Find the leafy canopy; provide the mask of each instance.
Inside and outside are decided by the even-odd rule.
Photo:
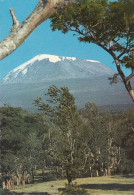
[[[111,54],[110,48],[115,52],[120,53],[119,59],[121,60],[122,64],[129,68],[134,66],[133,64],[134,60],[134,41],[133,43],[134,37],[134,0],[120,0],[116,1],[100,0],[75,0],[73,4],[63,10],[64,9],[60,9],[51,19],[51,26],[53,31],[57,29],[65,33],[69,31],[73,31],[75,36],[76,34],[79,40],[83,42],[90,43],[94,43],[98,45],[107,51]]]
[[[77,108],[75,104],[75,99],[69,91],[67,87],[64,87],[58,88],[54,85],[49,87],[47,94],[46,92],[47,97],[48,97],[46,101],[48,104],[44,103],[41,98],[36,99],[35,101],[35,105],[37,106],[47,114],[50,118],[53,123],[58,129],[54,128],[58,131],[57,138],[57,148],[56,146],[57,159],[62,166],[65,172],[67,177],[68,183],[71,183],[72,179],[76,177],[76,176],[82,168],[82,167],[85,162],[85,158],[87,150],[87,146],[85,138],[85,134],[87,136],[85,133],[86,129],[83,128],[82,120],[81,119],[77,111]]]

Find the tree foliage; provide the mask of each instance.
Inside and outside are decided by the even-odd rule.
[[[134,117],[134,113],[133,110],[129,110],[127,111],[122,114],[121,114],[120,118],[121,122],[120,120],[119,130],[121,138],[121,145],[125,150],[125,152],[128,158],[132,160],[134,160],[134,154],[133,150],[134,146],[134,119],[133,121]]]
[[[75,99],[66,87],[57,88],[56,86],[51,86],[46,94],[47,98],[44,102],[40,97],[34,102],[42,112],[33,114],[25,111],[20,108],[15,108],[6,105],[0,108],[2,124],[1,125],[1,137],[2,135],[1,144],[2,172],[3,182],[10,187],[9,184],[13,183],[18,185],[33,182],[36,170],[37,169],[42,170],[42,177],[43,181],[56,178],[67,178],[69,185],[75,177],[109,175],[119,173],[131,173],[134,171],[133,167],[134,163],[133,146],[134,148],[134,109],[128,110],[122,113],[111,113],[107,111],[100,110],[94,103],[87,102],[84,108],[78,110],[75,104]],[[75,190],[75,186],[67,187],[68,190]]]
[[[48,98],[47,100],[48,104],[41,102],[40,98],[36,100],[35,99],[35,104],[49,116],[54,124],[59,127],[58,135],[57,140],[57,150],[58,160],[66,174],[67,179],[69,184],[71,183],[73,178],[75,178],[84,165],[86,152],[87,152],[86,147],[86,141],[84,136],[83,138],[83,132],[84,130],[82,125],[82,121],[79,116],[75,103],[75,99],[66,87],[62,87],[59,89],[55,86],[51,86],[48,90],[47,94]]]
[[[59,9],[59,10],[51,19],[51,26],[53,31],[57,29],[65,33],[72,31],[78,37],[79,41],[89,43],[93,43],[97,45],[102,48],[112,56],[114,61],[117,68],[118,73],[121,77],[124,83],[126,88],[133,100],[134,100],[134,92],[131,85],[130,80],[134,75],[134,16],[134,4],[133,0],[124,1],[124,0],[113,1],[103,0],[77,0],[64,10]],[[122,64],[123,65],[128,68],[131,68],[132,72],[130,76],[126,77],[121,68]]]
[[[17,184],[19,185],[22,180],[26,181],[27,180],[27,176],[33,177],[33,171],[38,163],[38,161],[40,157],[40,153],[42,149],[41,143],[41,139],[38,135],[40,131],[47,128],[43,123],[42,119],[39,115],[35,115],[28,113],[20,108],[14,108],[10,106],[5,106],[0,109],[2,115],[1,118],[2,123],[1,126],[1,134],[2,138],[1,143],[1,155],[2,165],[1,163],[3,180],[5,180],[6,182],[7,177],[11,179],[14,175],[15,176],[17,180]],[[41,125],[40,127],[40,123],[41,121]]]

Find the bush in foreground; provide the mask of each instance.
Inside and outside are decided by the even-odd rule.
[[[89,195],[89,193],[86,193],[88,192],[84,189],[79,188],[79,186],[75,183],[76,184],[72,184],[70,185],[66,184],[64,189],[60,189],[60,195]]]

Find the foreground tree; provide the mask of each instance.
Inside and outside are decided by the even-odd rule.
[[[51,26],[53,31],[57,29],[65,33],[69,31],[74,32],[74,35],[77,35],[79,40],[83,42],[89,43],[93,43],[104,49],[107,53],[111,55],[113,59],[117,69],[118,73],[113,76],[113,78],[110,78],[112,82],[117,82],[117,77],[119,74],[127,90],[133,101],[134,101],[134,90],[132,89],[132,85],[131,80],[134,75],[134,41],[133,43],[134,37],[134,1],[132,0],[125,1],[123,0],[114,1],[102,0],[76,0],[75,2],[63,10],[61,9],[53,16],[51,20]],[[129,76],[125,76],[125,75],[122,69],[122,65],[125,65],[125,67],[129,68],[133,71]]]
[[[71,1],[72,0],[63,1],[65,0],[39,0],[38,4],[37,5],[30,15],[20,24],[19,23],[12,8],[10,9],[11,17],[12,15],[13,24],[9,35],[1,42],[0,43],[0,60],[4,58],[10,54],[19,47],[34,30],[37,27],[43,22],[46,20],[56,12],[58,8],[62,8],[68,5]]]
[[[55,128],[57,132],[56,151],[57,155],[57,159],[62,167],[63,171],[65,171],[66,176],[69,184],[72,183],[72,178],[73,180],[82,168],[84,166],[87,149],[86,146],[87,148],[86,140],[84,136],[84,130],[82,125],[82,121],[79,116],[75,104],[75,100],[74,98],[66,87],[62,87],[59,89],[55,86],[51,86],[48,90],[47,97],[48,95],[47,103],[49,104],[44,103],[41,98],[39,98],[35,101],[35,105],[37,106],[47,114],[55,125],[59,127],[57,128],[59,129]]]

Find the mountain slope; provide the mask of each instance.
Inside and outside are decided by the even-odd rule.
[[[7,74],[7,76],[3,79],[2,83],[4,84],[11,83],[17,83],[32,82],[44,80],[62,79],[83,78],[92,78],[96,76],[110,75],[114,73],[114,71],[100,63],[101,62],[90,60],[83,60],[77,59],[73,57],[63,57],[48,55],[42,54],[44,55],[39,55],[35,57],[27,62],[19,66]]]
[[[57,87],[66,86],[69,88],[70,92],[74,95],[76,99],[76,103],[78,107],[83,107],[86,102],[94,102],[101,107],[105,106],[109,106],[120,107],[119,105],[123,105],[123,107],[131,107],[132,103],[131,99],[126,91],[122,82],[120,82],[116,85],[110,85],[108,79],[108,78],[114,74],[114,71],[97,61],[89,60],[82,60],[74,58],[68,57],[62,57],[42,54],[35,57],[29,61],[19,66],[7,74],[0,84],[0,104],[10,103],[13,106],[20,106],[26,109],[33,109],[34,107],[32,103],[38,97],[44,97],[44,92],[46,92],[50,85],[56,85]]]

